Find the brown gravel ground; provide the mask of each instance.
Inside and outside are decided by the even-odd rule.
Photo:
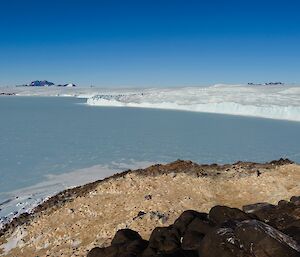
[[[117,230],[123,228],[130,228],[139,232],[147,240],[151,232],[156,226],[166,226],[172,223],[184,210],[193,209],[203,212],[218,204],[241,208],[243,205],[260,202],[276,203],[282,199],[288,200],[292,195],[300,195],[300,166],[283,159],[264,164],[240,162],[230,165],[200,165],[187,161],[178,161],[164,165],[155,165],[143,170],[127,171],[113,176],[106,179],[64,191],[53,197],[35,209],[33,214],[25,215],[15,220],[0,232],[0,256],[86,256],[87,252],[95,246],[107,246]],[[8,245],[14,246],[11,250],[7,251]]]

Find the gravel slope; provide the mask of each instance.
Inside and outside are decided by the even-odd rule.
[[[153,228],[161,225],[166,226],[173,223],[176,218],[185,210],[190,209],[207,212],[210,208],[218,204],[241,208],[243,205],[260,202],[267,202],[275,204],[282,199],[288,200],[292,195],[300,195],[300,166],[283,159],[264,164],[239,162],[231,165],[200,165],[187,161],[178,161],[165,165],[155,165],[143,170],[127,171],[113,176],[103,180],[65,191],[53,197],[43,204],[36,208],[33,214],[24,215],[7,226],[0,234],[0,252],[2,256],[86,256],[87,252],[95,246],[107,246],[118,229],[129,228],[137,231],[147,240]]]

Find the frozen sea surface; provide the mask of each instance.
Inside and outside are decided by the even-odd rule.
[[[146,167],[152,163],[161,163],[173,161],[177,159],[185,159],[203,163],[231,163],[239,160],[263,162],[284,157],[300,163],[300,122],[296,122],[205,113],[136,108],[96,107],[86,105],[86,99],[55,97],[40,97],[0,96],[0,217],[12,216],[29,209],[50,195],[68,187],[103,178],[117,172],[130,168]]]

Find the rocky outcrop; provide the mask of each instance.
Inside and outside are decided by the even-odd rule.
[[[137,232],[129,229],[118,230],[109,247],[95,247],[88,253],[88,257],[154,257],[195,257],[199,256],[204,257],[300,257],[300,197],[293,197],[288,201],[279,201],[277,206],[265,203],[251,204],[253,205],[243,207],[243,211],[239,209],[222,206],[215,206],[207,213],[202,213],[192,210],[185,211],[178,217],[174,223],[166,227],[156,227],[153,231],[148,241],[144,240]]]
[[[103,251],[105,256],[117,256],[122,253],[127,256],[156,255],[164,253],[168,256],[198,256],[200,250],[199,245],[210,237],[222,240],[233,234],[236,238],[236,230],[239,224],[251,220],[256,220],[264,223],[279,231],[293,240],[299,242],[298,211],[290,207],[294,205],[299,205],[299,197],[291,197],[300,194],[300,166],[288,160],[282,159],[263,164],[247,162],[238,162],[233,164],[219,165],[215,164],[207,165],[201,165],[188,161],[179,160],[165,165],[154,165],[147,168],[133,171],[129,170],[105,179],[63,191],[36,207],[32,213],[24,214],[7,224],[0,232],[0,256],[86,256],[90,250],[94,248],[93,255]],[[122,229],[123,232],[116,238],[126,238],[128,234],[134,236],[127,241],[115,240],[116,244],[110,245],[117,231]],[[222,236],[219,231],[216,235],[210,233],[215,230],[224,231],[224,225],[227,232]],[[139,233],[140,237],[135,237],[136,233],[126,232],[128,228]],[[239,248],[229,248],[244,254]],[[280,218],[276,218],[275,212],[280,212]],[[278,203],[281,198],[286,200]],[[158,227],[153,234],[153,230]]]

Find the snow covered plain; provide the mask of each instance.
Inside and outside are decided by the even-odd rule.
[[[149,108],[170,109],[188,111],[214,113],[249,116],[297,121],[300,121],[300,86],[295,85],[265,86],[235,85],[214,85],[216,86],[202,87],[162,88],[141,88],[137,89],[131,88],[127,89],[123,88],[104,89],[98,88],[68,88],[50,87],[36,88],[30,87],[0,88],[0,92],[12,92],[17,95],[26,96],[56,96],[86,98],[88,105],[95,106],[134,107]]]

